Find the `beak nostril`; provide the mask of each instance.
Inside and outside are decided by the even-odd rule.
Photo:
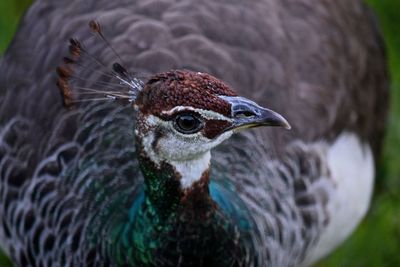
[[[234,113],[234,117],[237,118],[250,118],[256,116],[256,114],[250,111],[246,110],[239,110],[241,111],[237,111]]]

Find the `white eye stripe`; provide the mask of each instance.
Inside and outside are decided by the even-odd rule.
[[[204,119],[209,120],[221,120],[230,122],[234,121],[232,119],[225,116],[219,113],[212,111],[196,108],[195,108],[188,106],[178,106],[168,111],[163,111],[162,114],[165,115],[170,116],[174,114],[175,113],[185,111],[190,111],[195,112],[202,116]]]

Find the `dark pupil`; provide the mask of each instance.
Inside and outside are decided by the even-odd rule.
[[[199,121],[194,117],[191,115],[182,115],[177,118],[177,123],[180,129],[186,132],[189,132],[195,130],[198,126]]]

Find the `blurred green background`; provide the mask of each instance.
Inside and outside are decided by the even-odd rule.
[[[331,256],[317,265],[317,267],[400,267],[400,0],[367,0],[368,4],[374,9],[380,21],[387,45],[392,79],[391,92],[391,110],[383,155],[378,172],[377,185],[373,202],[369,214],[353,236]],[[0,0],[0,53],[4,52],[17,27],[20,17],[32,1],[28,0]],[[11,267],[12,265],[5,256],[0,253],[0,267]]]

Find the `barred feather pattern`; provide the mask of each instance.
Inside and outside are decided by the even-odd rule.
[[[141,180],[134,153],[132,134],[132,120],[127,114],[129,110],[108,105],[100,107],[94,106],[83,111],[67,114],[62,121],[56,128],[57,130],[68,126],[68,120],[74,119],[85,124],[76,133],[73,140],[59,144],[59,137],[49,138],[47,155],[34,170],[30,180],[23,181],[24,176],[20,176],[18,181],[18,168],[21,168],[17,160],[18,155],[13,156],[12,149],[20,151],[20,147],[7,143],[2,139],[2,148],[11,150],[6,156],[1,158],[2,168],[2,198],[3,209],[1,215],[3,222],[2,240],[7,242],[3,246],[18,266],[89,266],[97,261],[99,256],[92,248],[84,251],[85,226],[94,218],[98,219],[102,217],[98,213],[101,206],[95,211],[85,204],[91,197],[91,187],[92,182],[105,183],[104,190],[112,187],[114,194],[120,194],[124,192],[123,186],[128,183],[133,189]],[[14,121],[10,127],[3,130],[5,135],[10,134],[11,129],[21,122]],[[104,192],[97,190],[95,196],[100,197]],[[96,149],[104,149],[104,153],[97,153]],[[116,134],[118,138],[113,141],[110,137]],[[107,198],[112,198],[112,194],[108,193]],[[112,175],[112,181],[107,174]],[[110,115],[104,117],[105,112]],[[54,144],[56,149],[51,149]]]
[[[285,134],[273,129],[254,130],[236,135],[213,151],[212,179],[228,179],[249,210],[256,224],[254,235],[259,245],[259,266],[297,266],[316,243],[333,214],[327,214],[326,206],[334,194],[334,187],[326,162],[326,148],[342,132],[351,130],[372,146],[377,158],[387,111],[387,70],[382,42],[373,17],[361,1],[339,1],[309,0],[289,1],[275,0],[253,1],[175,1],[171,0],[67,1],[37,0],[26,14],[12,43],[0,63],[0,245],[18,266],[112,266],[112,261],[102,247],[112,222],[126,214],[126,205],[135,198],[143,179],[136,160],[133,134],[135,114],[130,107],[122,107],[115,103],[83,103],[71,110],[64,109],[57,91],[54,70],[66,53],[67,39],[77,37],[91,48],[91,52],[110,66],[115,62],[114,55],[88,33],[86,26],[89,20],[96,19],[104,25],[104,33],[127,64],[127,69],[144,73],[153,73],[176,68],[184,68],[211,73],[229,83],[241,94],[282,113],[292,123],[293,131]],[[106,81],[104,77],[88,68],[79,73],[88,80],[84,86],[97,87],[92,81]],[[116,205],[112,213],[103,213]]]
[[[218,149],[215,153],[215,167],[212,172],[212,177],[235,177],[236,190],[246,204],[257,224],[257,228],[260,232],[258,237],[259,251],[263,259],[268,259],[265,266],[295,266],[302,261],[310,246],[312,247],[323,229],[329,221],[329,215],[326,211],[326,204],[335,186],[330,179],[329,170],[325,163],[328,144],[322,142],[317,144],[309,144],[301,142],[291,142],[281,154],[279,159],[266,155],[262,140],[263,136],[259,132],[254,133],[247,133],[234,137],[232,141]],[[243,160],[243,158],[254,159],[250,161]],[[250,175],[248,170],[252,170]]]

